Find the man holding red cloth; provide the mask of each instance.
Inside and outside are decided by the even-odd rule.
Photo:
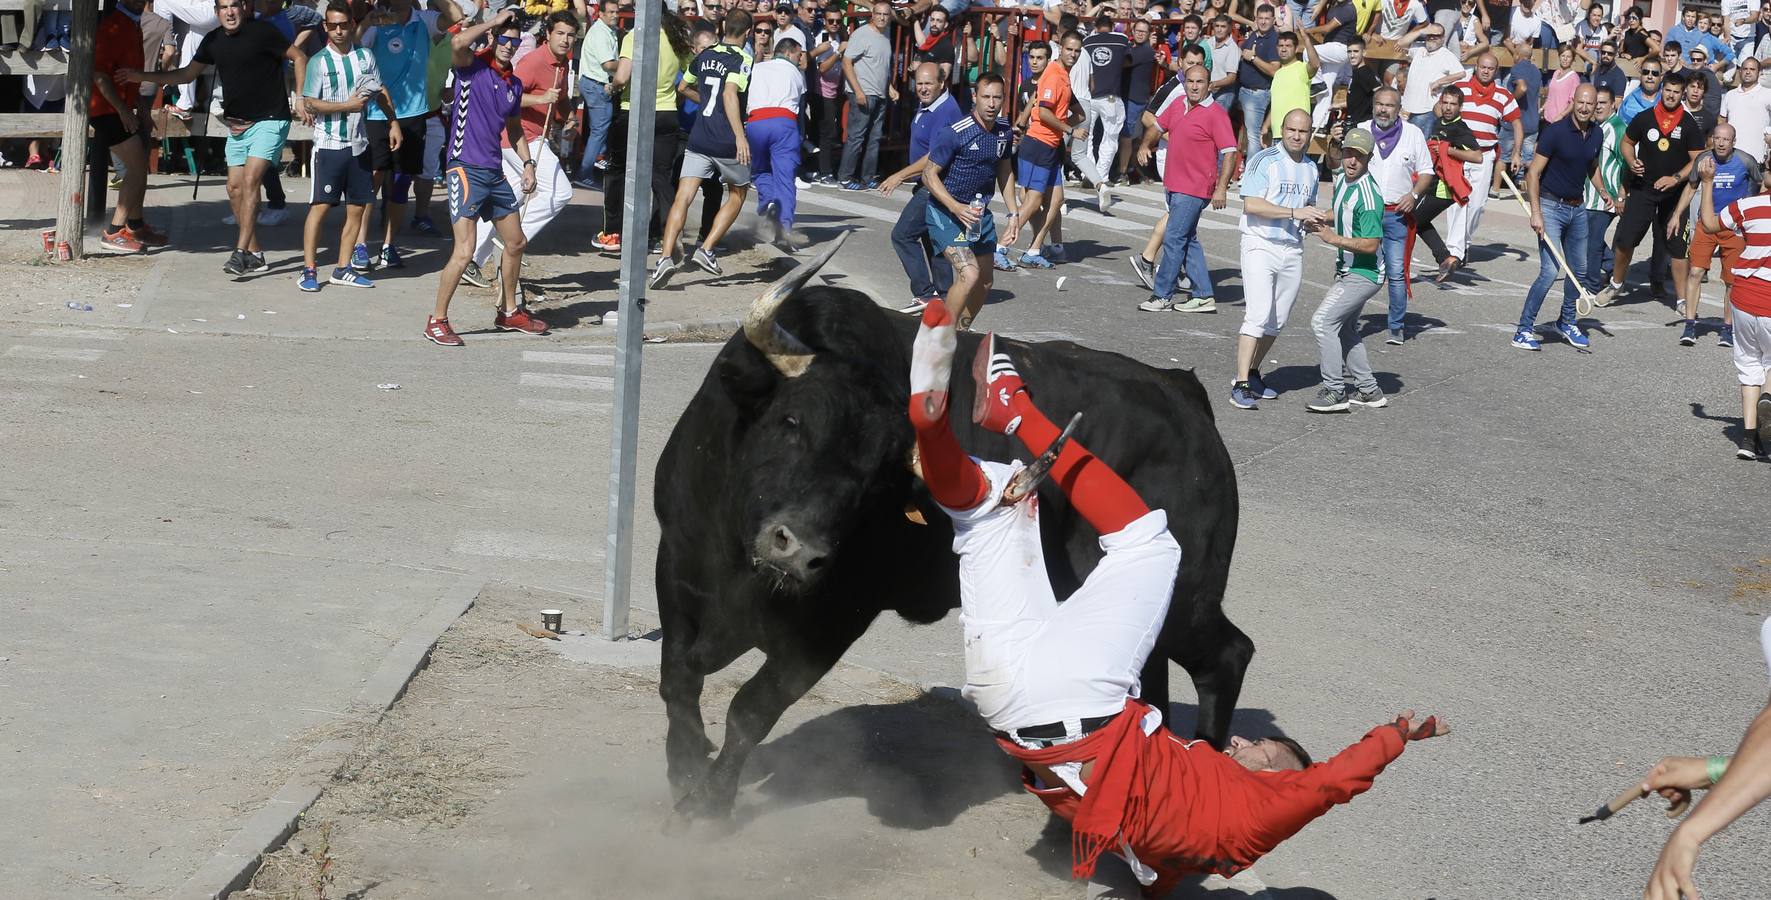
[[[1162,896],[1189,872],[1234,875],[1326,811],[1368,789],[1379,772],[1402,752],[1405,742],[1445,734],[1448,726],[1431,716],[1417,725],[1407,711],[1326,762],[1312,765],[1296,742],[1271,738],[1253,743],[1236,737],[1224,753],[1201,741],[1181,741],[1161,725],[1162,712],[1138,701],[1139,675],[1165,619],[1181,554],[1162,510],[1150,510],[1127,482],[1038,411],[1007,353],[997,353],[993,334],[982,342],[972,370],[978,384],[972,420],[988,430],[1018,437],[1037,458],[1032,467],[978,460],[963,453],[947,421],[948,385],[957,349],[956,323],[938,297],[926,307],[913,350],[909,411],[923,480],[953,521],[960,576],[967,677],[962,694],[976,705],[1005,751],[1023,762],[1022,783],[1073,826],[1073,875],[1091,876],[1103,850],[1124,855],[1149,896]],[[1080,514],[1098,530],[1105,555],[1074,595],[1059,605],[1045,568],[1034,488],[1048,470]]]

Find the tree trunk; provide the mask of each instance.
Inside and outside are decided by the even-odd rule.
[[[87,182],[88,130],[88,106],[92,91],[94,52],[99,0],[74,0],[70,33],[71,47],[68,53],[67,91],[61,159],[62,163],[57,220],[57,240],[67,245],[74,260],[83,258],[83,237],[88,196],[95,193],[98,204],[103,204],[105,187],[103,169],[99,170],[96,192]]]

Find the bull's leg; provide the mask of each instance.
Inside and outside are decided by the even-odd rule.
[[[1254,644],[1240,629],[1220,614],[1216,626],[1189,637],[1185,645],[1196,652],[1174,660],[1188,670],[1195,686],[1199,704],[1195,735],[1222,750],[1227,744],[1230,725],[1245,674],[1254,653]]]
[[[742,769],[752,751],[768,735],[786,709],[804,695],[826,674],[859,633],[844,640],[826,634],[819,637],[828,644],[815,650],[808,648],[773,652],[759,670],[735,695],[728,711],[724,741],[719,754],[700,781],[675,805],[678,815],[725,818],[731,812]]]

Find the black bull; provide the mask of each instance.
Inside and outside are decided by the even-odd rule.
[[[951,549],[952,528],[905,465],[914,439],[906,414],[913,319],[889,317],[866,295],[847,289],[812,287],[793,292],[765,324],[778,322],[793,347],[813,354],[796,378],[783,375],[781,361],[756,349],[763,330],[730,338],[674,429],[656,468],[655,510],[663,530],[655,574],[663,632],[660,690],[668,714],[667,769],[680,814],[717,817],[730,814],[743,764],[785,711],[822,677],[883,610],[917,623],[934,623],[958,605],[957,560]],[[1017,363],[1042,411],[1057,423],[1084,411],[1077,438],[1131,482],[1153,508],[1164,508],[1184,553],[1167,619],[1142,677],[1142,697],[1166,711],[1169,659],[1188,670],[1199,697],[1196,733],[1221,748],[1254,646],[1221,610],[1239,517],[1234,470],[1201,385],[1190,371],[1163,370],[1068,342],[1027,343],[1000,341]],[[1101,556],[1096,534],[1049,481],[1039,489],[1042,533],[1050,575],[1058,597],[1070,595]],[[975,428],[968,417],[974,391],[968,364],[980,338],[962,334],[952,388],[953,425],[964,448],[983,459],[1031,458],[1019,441]],[[723,747],[714,759],[699,707],[704,680],[752,648],[762,649],[767,660],[730,702]],[[914,523],[905,512],[914,502],[928,524]]]

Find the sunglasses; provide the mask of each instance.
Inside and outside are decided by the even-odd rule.
[[[765,36],[771,35],[775,33],[774,29],[756,28],[758,29],[754,29],[754,33],[758,35]]]
[[[1658,77],[1662,74],[1662,70],[1651,70],[1645,69],[1641,71],[1641,75],[1645,77],[1650,76]]]
[[[324,28],[328,30],[345,30],[351,28],[353,23],[348,21],[340,22],[331,22],[329,21],[324,23]]]
[[[521,42],[521,36],[500,35],[495,38],[495,43],[510,46],[518,46]]]

